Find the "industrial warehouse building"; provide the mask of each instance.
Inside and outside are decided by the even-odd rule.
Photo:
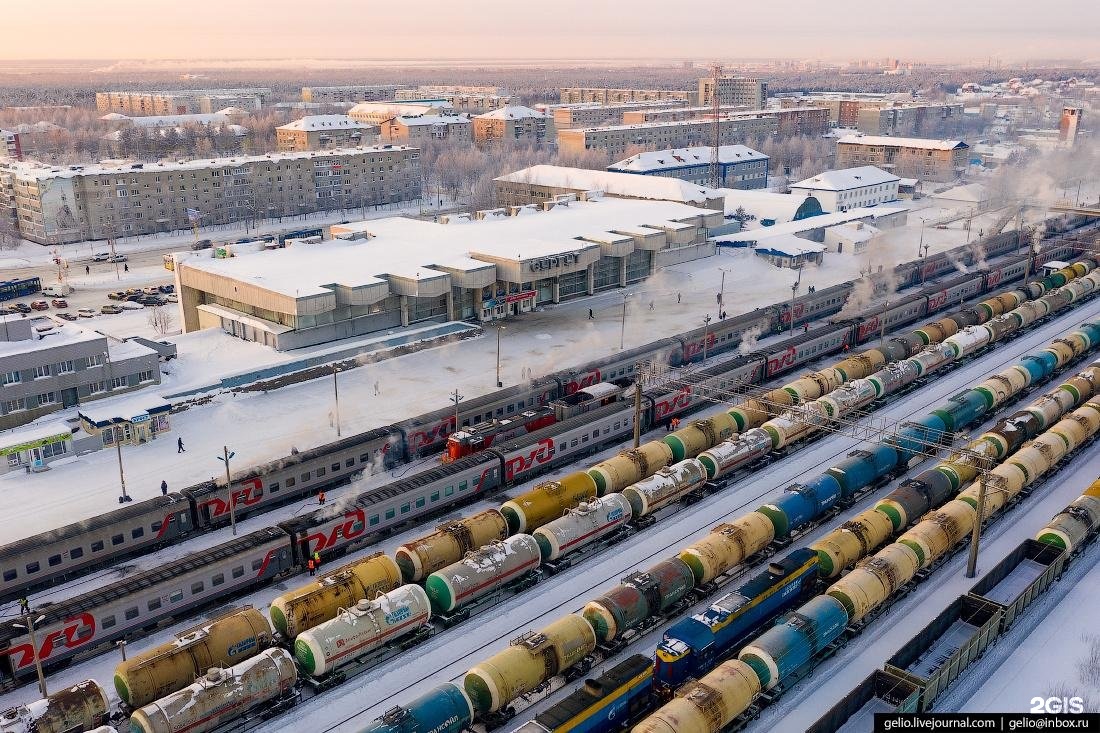
[[[529,167],[494,179],[494,194],[496,205],[505,206],[535,204],[569,194],[580,196],[592,191],[598,191],[607,196],[688,203],[708,208],[721,210],[723,206],[722,191],[679,179],[558,166],[542,164]]]
[[[676,178],[701,185],[709,185],[712,156],[712,147],[698,147],[642,152],[608,166],[607,171]],[[769,167],[769,156],[742,145],[725,145],[719,147],[719,178],[721,187],[740,189],[766,189]]]
[[[294,242],[288,247],[218,258],[216,250],[176,254],[176,274],[184,331],[218,327],[240,338],[287,350],[430,320],[471,320],[485,322],[530,311],[538,305],[576,298],[643,280],[661,267],[714,254],[714,245],[706,240],[709,229],[722,224],[722,212],[673,202],[614,199],[593,195],[589,201],[568,197],[556,202],[441,216],[439,223],[396,217],[332,226],[333,240],[316,243]]]

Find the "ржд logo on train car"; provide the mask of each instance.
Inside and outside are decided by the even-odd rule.
[[[358,508],[347,511],[342,519],[328,531],[321,531],[307,536],[306,541],[309,553],[318,552],[326,550],[355,539],[364,534],[366,530],[366,518],[362,509]]]
[[[569,395],[598,383],[601,381],[601,371],[597,368],[570,381],[565,384],[565,394]]]
[[[947,294],[946,290],[942,290],[928,297],[928,310],[930,311],[937,310],[945,304],[947,300]]]
[[[253,505],[261,501],[263,494],[263,481],[258,477],[254,477],[243,482],[232,490],[234,504],[236,507]],[[211,518],[215,518],[228,515],[229,511],[229,503],[227,499],[216,496],[206,499],[200,506],[200,510],[204,508],[208,509]]]
[[[429,447],[444,440],[452,432],[456,429],[455,418],[452,416],[431,426],[418,429],[408,433],[409,451],[415,451]]]
[[[795,363],[797,352],[796,347],[792,345],[779,355],[768,358],[768,374],[771,375],[785,368],[792,367]]]
[[[686,342],[684,346],[684,361],[689,362],[697,356],[701,355],[703,351],[703,338],[696,341]],[[713,349],[717,341],[717,336],[713,333],[708,333],[706,339],[706,349]]]
[[[40,661],[48,661],[57,649],[71,649],[85,644],[92,640],[96,631],[96,620],[90,613],[85,612],[64,620],[64,627],[51,632],[41,639],[37,656]],[[15,672],[34,666],[35,662],[34,649],[29,642],[10,647],[2,653],[12,657],[12,665]]]
[[[692,388],[689,386],[683,386],[676,392],[662,397],[654,402],[654,407],[655,419],[659,420],[681,410],[686,408],[692,404]]]
[[[1003,270],[999,268],[995,270],[992,270],[988,273],[986,278],[987,286],[993,286],[998,284],[1002,281],[1003,275]]]
[[[800,302],[795,304],[793,310],[795,319],[802,318],[805,312],[805,304]],[[791,320],[791,308],[788,307],[783,310],[780,316],[781,323],[790,324]]]
[[[506,476],[508,480],[529,470],[537,465],[545,463],[553,457],[554,443],[552,438],[542,438],[539,443],[527,449],[527,453],[508,459],[505,464]]]

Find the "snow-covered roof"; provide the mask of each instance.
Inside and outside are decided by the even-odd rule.
[[[858,221],[872,221],[883,217],[896,215],[909,210],[908,205],[892,203],[891,204],[856,208],[844,212],[828,213],[803,219],[743,230],[733,234],[717,236],[710,238],[718,244],[731,244],[743,242],[766,242],[772,238],[789,234],[796,234],[816,229],[828,228],[841,224]]]
[[[852,168],[826,171],[815,176],[790,184],[790,188],[830,191],[842,191],[876,185],[899,182],[899,177],[874,166],[861,166]]]
[[[261,155],[245,155],[212,159],[208,158],[139,164],[145,171],[152,170],[163,171],[200,170],[222,166],[237,166],[249,163],[331,158],[345,155],[368,152],[385,152],[411,150],[411,146],[393,145],[345,147],[314,151],[296,151],[274,152]],[[40,179],[72,177],[87,175],[108,175],[133,172],[135,163],[106,163],[60,167],[48,165],[33,161],[24,161],[11,164],[8,169],[18,175]]]
[[[330,129],[371,129],[372,126],[345,115],[330,114],[332,115],[317,115],[307,116],[280,126],[276,129],[299,131],[314,131]]]
[[[547,116],[541,112],[525,106],[519,105],[510,105],[476,116],[480,119],[494,119],[511,120],[531,118],[545,119]]]
[[[933,194],[932,198],[950,201],[957,201],[969,203],[983,203],[989,199],[987,187],[979,183],[972,183],[954,187],[939,193]]]
[[[608,171],[635,172],[647,172],[679,168],[696,165],[709,165],[712,158],[712,148],[703,146],[643,152],[608,166]],[[719,147],[719,161],[723,163],[768,160],[768,156],[743,145],[724,145]]]
[[[395,122],[409,127],[422,126],[449,125],[466,125],[470,124],[470,118],[466,115],[425,115],[415,116],[398,116],[392,119]]]
[[[61,126],[45,121],[41,121],[32,124],[26,123],[16,125],[13,129],[16,133],[26,134],[64,130]]]
[[[495,259],[524,260],[596,248],[600,245],[578,239],[596,232],[611,232],[699,217],[707,211],[681,203],[622,199],[604,199],[593,202],[576,202],[527,216],[494,217],[458,225],[395,217],[332,226],[333,236],[366,235],[367,239],[335,239],[318,243],[252,253],[228,258],[188,259],[178,265],[184,278],[189,267],[299,299],[331,293],[334,286],[357,287],[385,282],[390,276],[424,281],[447,274],[432,266],[463,271],[482,270]]]
[[[850,144],[888,146],[904,147],[937,150],[951,150],[970,147],[962,140],[940,140],[936,139],[857,135],[849,135],[839,139],[837,144]]]
[[[364,102],[356,104],[348,110],[349,116],[372,114],[385,114],[391,116],[413,116],[430,113],[435,110],[453,107],[448,102],[441,100],[437,102],[433,100],[432,104],[396,102]]]
[[[173,127],[191,124],[207,125],[224,123],[228,122],[228,118],[223,114],[213,113],[201,113],[199,114],[191,114],[125,117],[128,122],[135,127],[145,128],[156,127]]]
[[[53,438],[57,440],[71,438],[73,430],[63,421],[50,421],[40,424],[32,424],[0,433],[0,454],[12,452],[19,447],[33,444]]]
[[[53,326],[50,330],[43,333],[41,338],[33,335],[29,338],[11,341],[0,341],[0,357],[24,354],[65,345],[71,345],[98,340],[103,341],[105,336],[89,330],[85,330],[73,324],[62,325],[47,318],[32,318],[32,325]]]
[[[783,234],[770,238],[756,248],[756,253],[767,254],[772,254],[784,256],[797,256],[801,254],[820,253],[824,251],[824,245],[801,238],[793,234]]]
[[[114,398],[101,399],[82,404],[78,410],[78,415],[88,422],[100,427],[117,422],[140,422],[148,419],[148,415],[170,411],[171,405],[160,396],[149,392],[138,392]]]
[[[768,191],[731,189],[723,188],[718,191],[725,196],[724,208],[726,216],[731,216],[740,208],[760,219],[769,219],[778,222],[791,221],[806,201],[806,197],[801,195],[784,194]]]
[[[248,115],[249,112],[237,106],[230,106],[216,111],[216,114],[227,115],[225,116],[234,115]]]
[[[683,202],[702,203],[722,196],[720,191],[674,178],[565,167],[544,164],[529,167],[501,177],[494,180],[574,190],[598,190],[612,196]]]
[[[880,234],[881,230],[878,228],[862,222],[841,224],[829,227],[828,231],[839,237],[855,242],[864,242],[869,241]]]

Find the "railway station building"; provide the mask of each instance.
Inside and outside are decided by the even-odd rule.
[[[231,248],[176,255],[176,283],[184,331],[219,328],[239,338],[287,350],[432,320],[487,322],[526,313],[543,304],[556,303],[639,282],[663,266],[714,254],[714,244],[707,241],[708,230],[722,224],[722,212],[676,202],[617,199],[593,193],[563,196],[547,202],[441,216],[436,222],[397,217],[333,225],[332,239],[320,242],[292,241],[286,248],[236,253]]]

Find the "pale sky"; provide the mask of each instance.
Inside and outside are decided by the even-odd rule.
[[[469,58],[494,59],[689,58],[699,60],[745,58],[848,58],[890,56],[914,60],[1065,58],[1100,58],[1100,0],[737,0],[313,0],[0,0],[0,59],[235,58]]]

